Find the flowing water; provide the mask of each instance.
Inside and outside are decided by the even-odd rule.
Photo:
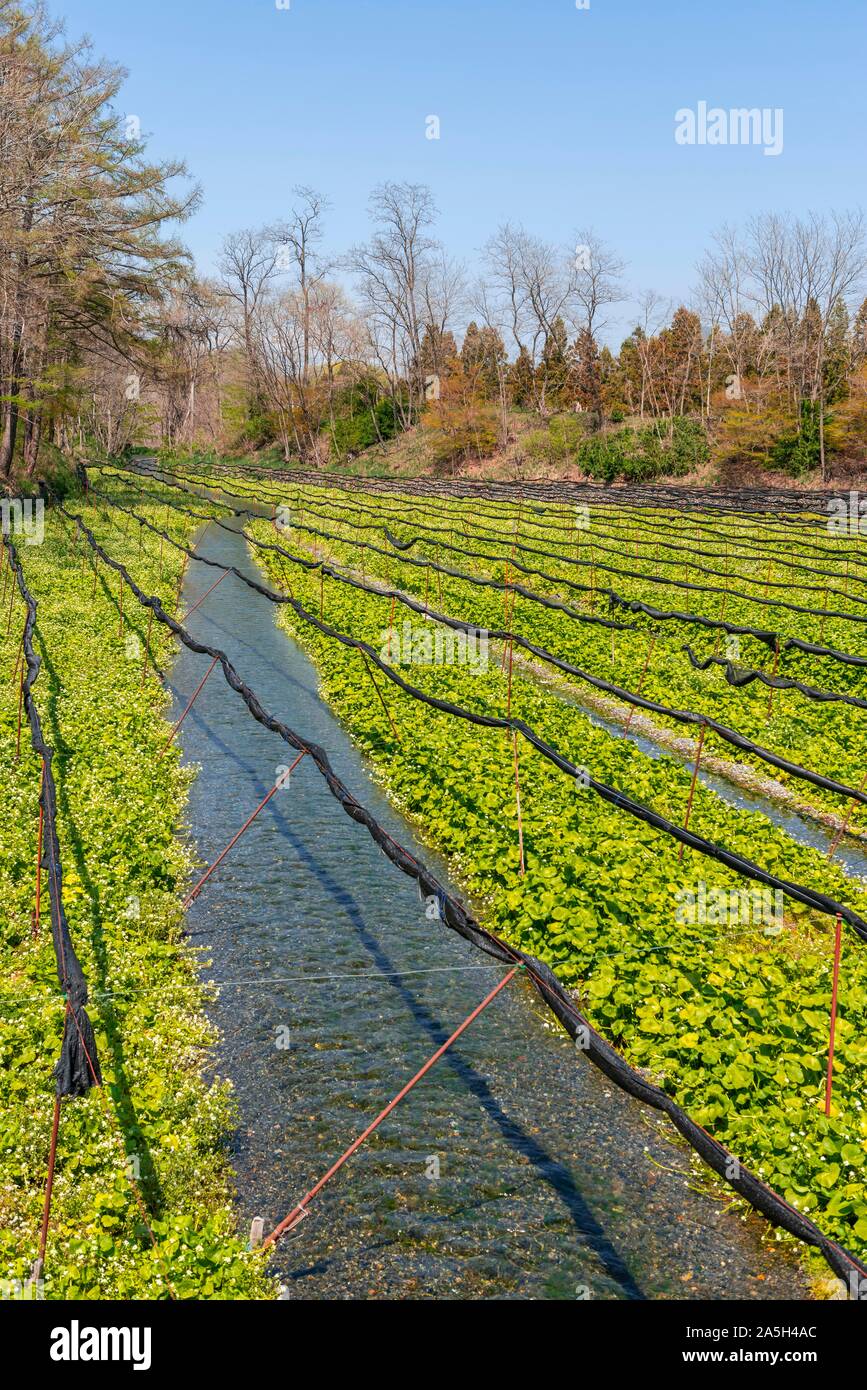
[[[758,1217],[741,1221],[696,1188],[689,1158],[665,1124],[609,1083],[552,1023],[527,984],[514,980],[313,1202],[308,1217],[276,1246],[274,1265],[290,1298],[780,1298],[805,1296],[804,1281]],[[241,1119],[231,1145],[241,1220],[262,1216],[268,1230],[282,1218],[500,979],[503,971],[437,922],[428,921],[414,885],[388,862],[363,829],[347,818],[308,759],[304,760],[215,874],[188,915],[193,942],[202,949],[203,976],[222,985],[212,1014],[221,1034],[214,1067],[234,1084]],[[230,575],[188,621],[194,635],[225,650],[269,710],[328,751],[338,773],[398,841],[449,877],[375,785],[361,756],[318,694],[316,673],[302,650],[277,627],[274,607]],[[189,803],[189,826],[201,860],[211,864],[295,757],[289,747],[254,721],[216,669],[179,735],[185,760],[201,767]],[[261,578],[241,536],[211,526],[202,552]],[[183,648],[170,678],[179,715],[209,663]],[[214,571],[192,562],[186,579],[184,610],[214,582]]]

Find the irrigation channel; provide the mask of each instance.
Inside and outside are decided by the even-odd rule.
[[[289,1298],[441,1298],[772,1299],[808,1296],[791,1251],[774,1243],[763,1220],[733,1216],[696,1181],[696,1170],[668,1127],[598,1073],[545,1015],[529,986],[515,979],[355,1156],[274,1250],[274,1266]],[[233,1082],[241,1116],[231,1147],[242,1222],[261,1215],[270,1231],[505,973],[427,915],[414,886],[391,866],[363,830],[342,816],[313,768],[303,761],[205,887],[188,916],[192,943],[202,951],[202,976],[222,986],[211,1011],[221,1036],[213,1066]],[[328,750],[336,770],[398,840],[449,876],[374,784],[361,756],[318,694],[316,672],[304,653],[276,625],[274,607],[230,575],[188,620],[193,635],[226,651],[269,709]],[[185,762],[200,767],[189,801],[189,824],[200,859],[210,865],[290,763],[287,747],[248,716],[238,698],[215,672],[178,735]],[[262,579],[241,535],[210,526],[202,551]],[[182,649],[169,678],[177,718],[207,670],[207,660]],[[181,611],[188,611],[214,582],[214,570],[190,563]]]

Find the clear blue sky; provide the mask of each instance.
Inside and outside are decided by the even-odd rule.
[[[591,0],[590,11],[577,11],[574,0],[291,0],[291,9],[278,11],[274,0],[51,0],[73,36],[88,32],[98,51],[129,69],[121,112],[139,115],[153,154],[182,156],[204,189],[205,205],[183,232],[203,272],[211,272],[224,232],[276,219],[287,210],[294,184],[310,183],[332,198],[328,242],[336,253],[366,236],[368,191],[385,178],[428,183],[441,210],[439,233],[454,254],[471,263],[497,223],[510,218],[549,240],[568,245],[576,228],[589,223],[627,259],[629,286],[680,300],[695,282],[694,266],[715,226],[765,210],[851,208],[864,202],[865,171],[867,0]],[[784,108],[786,148],[778,159],[755,148],[682,148],[674,140],[675,112],[705,99],[711,106]],[[441,119],[441,140],[425,139],[425,118]]]

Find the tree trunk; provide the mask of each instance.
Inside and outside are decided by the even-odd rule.
[[[37,465],[42,433],[43,416],[41,410],[35,410],[26,417],[23,454],[26,476],[32,479]]]
[[[17,400],[22,385],[23,355],[22,333],[20,319],[16,319],[13,335],[10,374],[8,379],[9,395],[0,448],[0,476],[7,479],[11,477],[19,419],[19,408]]]

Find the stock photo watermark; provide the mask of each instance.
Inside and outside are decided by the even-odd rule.
[[[0,1280],[0,1301],[7,1302],[28,1302],[45,1301],[45,1280],[41,1277],[37,1279],[5,1278]]]
[[[130,1362],[135,1371],[150,1369],[152,1356],[152,1330],[147,1327],[98,1327],[82,1326],[78,1319],[73,1319],[68,1327],[58,1325],[51,1334],[50,1359],[56,1362]]]
[[[840,536],[867,536],[867,497],[863,497],[858,491],[850,491],[847,497],[831,498],[825,507],[829,514],[827,529],[829,534]]]
[[[675,140],[681,146],[750,146],[763,148],[764,156],[777,157],[784,152],[784,108],[729,108],[710,107],[706,101],[699,101],[696,108],[680,108],[675,115]]]
[[[784,895],[781,890],[773,891],[767,888],[733,889],[710,888],[702,879],[693,888],[677,890],[676,897],[677,906],[676,921],[679,925],[761,926],[769,936],[779,934],[784,927]]]
[[[439,629],[433,630],[426,626],[415,626],[406,620],[402,625],[389,629],[382,629],[380,634],[381,644],[380,657],[387,664],[405,666],[463,666],[474,673],[487,673],[489,666],[489,647],[488,632],[481,630],[469,633]]]
[[[0,530],[4,539],[13,538],[23,538],[25,543],[30,546],[43,544],[45,533],[45,504],[43,499],[35,499],[7,498],[0,501]]]

